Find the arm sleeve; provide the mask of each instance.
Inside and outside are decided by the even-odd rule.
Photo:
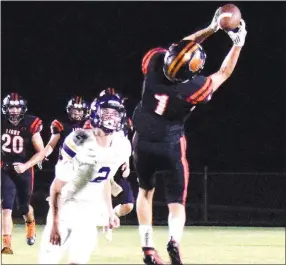
[[[76,132],[73,132],[67,136],[63,143],[61,150],[61,154],[63,158],[63,160],[68,161],[72,160],[75,157],[79,150],[77,149],[79,148],[75,142],[74,143],[74,139],[76,136]]]
[[[74,170],[72,161],[62,160],[57,163],[55,167],[55,174],[56,178],[61,180],[65,182],[67,182],[73,179],[74,179],[75,175],[75,171]]]

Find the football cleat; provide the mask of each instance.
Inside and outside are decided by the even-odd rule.
[[[166,264],[161,258],[158,254],[156,250],[154,248],[150,247],[144,247],[142,248],[144,255],[144,256],[143,260],[144,264],[148,265],[161,264]]]
[[[3,247],[1,251],[1,254],[11,254],[9,255],[13,254],[13,251],[11,247]]]
[[[13,251],[11,245],[11,236],[9,235],[3,235],[2,237],[2,241],[3,247],[1,251],[2,254],[13,254]]]
[[[34,244],[36,240],[36,232],[35,221],[34,221],[30,223],[27,223],[26,221],[26,241],[28,245],[34,245]]]
[[[172,239],[168,242],[167,246],[167,250],[169,254],[170,260],[172,265],[179,265],[183,264],[181,258],[180,254],[179,245],[177,242]]]

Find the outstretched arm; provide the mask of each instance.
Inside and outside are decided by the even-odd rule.
[[[197,43],[201,43],[207,38],[216,32],[212,29],[213,28],[208,27],[207,28],[200,30],[184,38],[183,40],[191,40]]]
[[[60,138],[60,134],[52,134],[50,139],[47,145],[43,149],[32,156],[25,164],[27,168],[33,167],[35,165],[42,161],[52,153],[54,149]]]
[[[201,43],[207,38],[219,30],[219,24],[218,22],[220,9],[219,7],[216,11],[211,23],[209,26],[190,35],[182,39],[185,40],[191,40],[196,42],[197,43]]]
[[[247,32],[245,28],[245,24],[244,20],[241,20],[241,24],[237,33],[232,32],[228,32],[229,37],[230,37],[233,42],[233,45],[231,49],[225,58],[219,70],[215,73],[209,76],[210,80],[211,78],[211,83],[212,91],[215,92],[221,85],[223,83],[230,77],[234,70],[241,52],[242,48],[244,45]]]

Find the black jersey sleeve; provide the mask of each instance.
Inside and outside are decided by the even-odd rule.
[[[156,61],[162,56],[164,56],[167,50],[163,48],[159,47],[152,49],[146,53],[144,57],[143,56],[142,65],[142,71],[144,75],[148,74],[148,72],[156,70],[155,69],[156,65]]]
[[[178,84],[177,88],[180,93],[185,96],[186,101],[194,105],[198,104],[199,103],[204,103],[208,102],[211,98],[213,93],[211,85],[212,79],[201,75],[198,76],[192,79],[187,82]]]

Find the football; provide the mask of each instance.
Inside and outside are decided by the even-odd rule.
[[[238,27],[240,23],[241,19],[241,13],[239,8],[233,4],[226,4],[220,8],[219,21],[220,28],[224,30],[232,30]]]

